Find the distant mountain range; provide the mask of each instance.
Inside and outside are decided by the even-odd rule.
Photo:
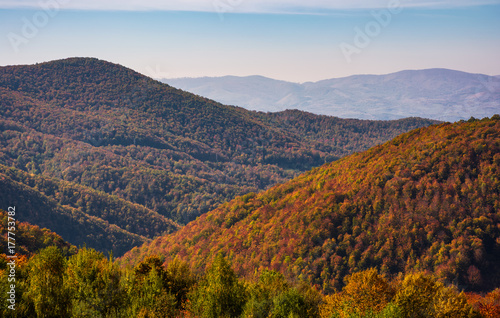
[[[238,77],[234,76],[166,79],[161,81],[173,86],[217,101],[224,104],[240,106],[250,110],[273,112],[289,109],[296,109],[313,113],[348,118],[385,120],[409,117],[421,117],[445,121],[456,121],[472,117],[481,118],[500,113],[500,77],[468,73],[445,69],[429,69],[425,70],[408,70],[386,75],[359,75],[300,84],[270,79],[260,76]]]

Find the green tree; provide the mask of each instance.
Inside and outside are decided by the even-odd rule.
[[[28,258],[23,255],[17,255],[15,271],[14,275],[11,274],[9,265],[8,264],[11,259],[7,259],[5,253],[0,256],[0,294],[7,296],[6,299],[3,299],[0,307],[0,317],[5,317],[20,318],[36,316],[33,300],[27,297],[28,285],[27,279],[28,275]],[[9,300],[11,294],[14,295],[15,303]],[[12,286],[10,285],[15,285],[14,294],[12,294]]]
[[[307,310],[305,301],[303,295],[300,294],[297,289],[291,288],[280,294],[273,299],[273,309],[271,313],[270,317],[275,318],[294,318],[307,317]]]
[[[229,317],[238,317],[242,314],[246,299],[246,291],[244,285],[239,281],[230,264],[221,254],[218,254],[213,263],[207,270],[204,277],[196,288],[189,296],[191,303],[191,310],[195,315],[206,318]]]
[[[176,302],[176,308],[179,310],[184,308],[187,300],[187,296],[190,290],[196,281],[188,265],[176,258],[170,262],[167,266],[165,270],[165,279],[166,288],[168,292],[175,296]]]
[[[319,317],[319,306],[323,298],[317,291],[305,283],[301,283],[298,287],[293,287],[287,282],[282,274],[273,270],[266,270],[261,272],[257,282],[248,284],[248,300],[246,304],[243,316],[256,318],[261,317]]]
[[[28,266],[29,266],[28,288],[27,297],[33,301],[37,317],[69,317],[71,305],[69,294],[64,282],[64,274],[66,266],[66,261],[61,252],[57,247],[52,246],[44,249],[30,259]]]
[[[131,302],[129,316],[138,317],[147,317],[151,318],[168,317],[174,317],[178,312],[176,309],[177,305],[175,295],[168,291],[166,285],[166,279],[167,275],[161,260],[158,256],[150,256],[137,265],[134,269],[132,279],[131,277],[128,291]]]
[[[82,248],[77,254],[69,258],[66,270],[66,278],[65,282],[66,288],[72,295],[73,309],[73,315],[80,317],[87,317],[117,315],[120,311],[124,302],[125,291],[120,283],[121,275],[121,271],[113,262],[111,258],[107,259],[103,254],[92,249]]]
[[[271,270],[266,269],[261,272],[257,282],[248,285],[248,300],[245,306],[244,313],[244,317],[265,318],[269,316],[274,308],[273,299],[282,293],[288,290],[289,286],[284,277],[281,273]]]

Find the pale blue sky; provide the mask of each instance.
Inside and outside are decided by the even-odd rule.
[[[295,0],[193,0],[151,1],[127,0],[117,1],[41,0],[0,0],[0,65],[28,64],[75,56],[95,57],[124,65],[151,77],[189,77],[257,74],[283,80],[302,82],[359,74],[384,74],[406,69],[445,68],[500,76],[500,1],[435,0],[431,1],[419,0],[370,0],[340,1],[312,0],[307,2]],[[401,4],[390,13],[390,3]],[[50,10],[43,9],[39,3],[49,5]],[[379,21],[374,15],[385,11]]]

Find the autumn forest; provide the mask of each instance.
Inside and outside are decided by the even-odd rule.
[[[0,271],[1,317],[343,317],[500,317],[500,115],[448,124],[416,117],[393,121],[374,121],[336,118],[292,110],[276,113],[262,113],[224,105],[168,86],[119,65],[91,58],[74,58],[39,64],[0,67]]]

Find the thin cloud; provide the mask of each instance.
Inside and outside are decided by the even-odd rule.
[[[170,0],[166,1],[162,0],[0,0],[0,9],[54,7],[61,9],[88,10],[145,11],[192,11],[228,13],[310,13],[315,14],[323,11],[336,10],[370,9],[387,7],[391,3],[398,3],[403,7],[443,8],[500,4],[500,0],[350,0],[310,0],[306,1],[300,0]]]

